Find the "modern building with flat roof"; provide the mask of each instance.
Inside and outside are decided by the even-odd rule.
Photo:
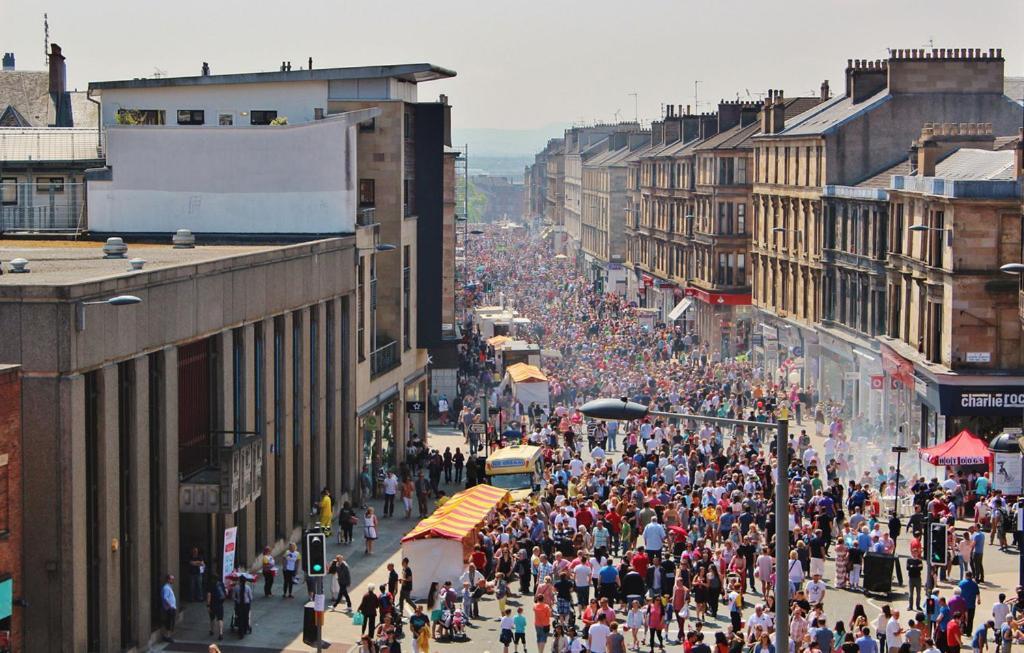
[[[326,485],[338,495],[357,486],[359,443],[355,434],[353,363],[355,236],[346,236],[285,245],[201,245],[192,249],[130,243],[124,258],[107,258],[101,242],[0,241],[0,257],[6,269],[0,279],[0,362],[21,364],[24,440],[24,514],[39,516],[24,523],[24,575],[34,580],[15,590],[28,606],[17,615],[24,625],[25,651],[145,650],[160,621],[154,598],[166,573],[176,574],[180,599],[191,599],[186,563],[192,545],[203,550],[208,565],[216,565],[225,527],[238,527],[238,563],[251,563],[261,546],[294,539],[308,518],[310,498]],[[107,303],[108,298],[126,295],[140,299],[124,307]],[[13,273],[14,259],[24,259],[24,273]]]

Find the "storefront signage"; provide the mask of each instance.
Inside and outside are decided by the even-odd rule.
[[[411,414],[414,413],[423,413],[425,409],[425,405],[423,401],[406,401],[406,412]]]
[[[226,581],[227,577],[233,573],[235,565],[236,547],[237,527],[230,527],[225,529],[224,534],[224,541],[222,559],[222,580]]]
[[[751,335],[752,341],[752,346],[759,347],[763,347],[764,343],[764,335],[761,333],[754,333]]]
[[[870,378],[870,386],[872,390],[884,390],[884,375],[872,375]]]
[[[1020,453],[1002,453],[994,452],[992,483],[994,489],[1000,490],[1005,494],[1015,495],[1021,493],[1022,483],[1022,460]]]
[[[987,386],[939,385],[940,413],[947,416],[1020,416],[1024,408],[1024,386]]]
[[[971,363],[991,363],[991,352],[966,352],[966,362]]]
[[[775,328],[768,325],[762,325],[762,330],[765,340],[778,340],[778,330]]]

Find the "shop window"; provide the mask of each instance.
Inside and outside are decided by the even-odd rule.
[[[177,112],[177,125],[203,125],[205,122],[204,118],[205,114],[204,110],[184,109],[179,109]]]
[[[15,205],[18,203],[17,182],[17,178],[9,177],[5,177],[0,180],[0,205]]]
[[[250,110],[250,125],[270,125],[278,116],[277,110]]]
[[[119,109],[116,115],[116,123],[124,125],[162,125],[166,124],[166,112],[163,110]]]
[[[36,180],[36,192],[42,194],[58,194],[64,192],[64,177],[38,177]]]

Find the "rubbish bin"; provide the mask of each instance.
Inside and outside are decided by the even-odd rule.
[[[895,556],[888,554],[867,552],[864,557],[862,579],[865,593],[890,594],[892,590],[892,578],[896,560]]]

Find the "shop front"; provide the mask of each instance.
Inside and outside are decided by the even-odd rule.
[[[881,348],[881,359],[883,371],[882,388],[884,398],[883,405],[883,421],[886,431],[896,434],[904,434],[901,443],[905,446],[921,447],[922,428],[912,428],[912,420],[920,411],[920,401],[916,398],[914,368],[913,363],[901,356],[889,347],[883,344]]]
[[[820,366],[819,387],[821,400],[831,406],[841,406],[843,415],[847,420],[860,412],[858,404],[859,398],[858,387],[861,379],[857,367],[858,360],[851,345],[828,333],[823,332],[819,334],[820,354]]]
[[[723,359],[732,358],[751,349],[752,314],[750,293],[723,293],[713,292],[690,286],[686,291],[686,296],[696,300],[692,315],[693,328],[703,342],[707,342],[714,350],[720,351]]]
[[[964,376],[956,375],[938,375],[922,379],[924,386],[924,397],[922,409],[922,423],[930,437],[929,443],[941,442],[965,429],[984,439],[990,439],[1009,428],[1020,427],[1024,409],[1024,377],[996,377],[981,375]]]
[[[399,448],[404,446],[404,442],[399,442],[398,429],[396,422],[398,395],[396,387],[391,397],[382,400],[358,416],[358,429],[362,436],[362,464],[370,473],[375,482],[375,489],[388,470],[396,470],[400,459]]]
[[[628,271],[622,263],[612,262],[607,264],[605,291],[610,293],[614,293],[618,296],[623,297],[627,297],[627,281]]]

